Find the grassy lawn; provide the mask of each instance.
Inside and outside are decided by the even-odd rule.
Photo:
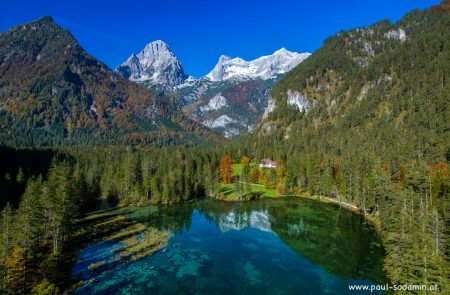
[[[265,188],[264,185],[261,185],[252,183],[251,185],[252,189],[252,193],[260,196],[261,197],[277,197],[277,195],[276,190],[270,189]],[[220,184],[219,191],[219,192],[224,194],[227,200],[237,200],[237,196],[235,192],[234,184]]]
[[[242,164],[233,164],[232,169],[233,167],[233,176],[240,175],[242,172]]]
[[[258,195],[262,197],[275,197],[278,195],[277,194],[276,190],[272,189],[267,189],[264,185],[253,183],[251,183],[252,191],[252,193]],[[219,192],[224,194],[227,200],[237,200],[237,196],[235,192],[234,184],[220,184]],[[240,175],[242,171],[242,164],[233,164],[233,176]]]

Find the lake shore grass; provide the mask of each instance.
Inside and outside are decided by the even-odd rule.
[[[219,195],[218,199],[231,202],[238,201],[243,201],[248,200],[251,198],[240,200],[235,191],[234,184],[220,184],[219,191]],[[252,192],[246,195],[252,195],[255,197],[251,199],[256,199],[264,197],[273,198],[278,197],[276,190],[268,189],[263,185],[251,183]]]

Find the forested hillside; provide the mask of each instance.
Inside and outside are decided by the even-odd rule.
[[[450,17],[447,3],[426,11],[413,11],[395,24],[385,21],[366,27],[340,33],[325,41],[322,48],[280,80],[271,93],[277,105],[263,124],[252,136],[243,139],[235,153],[253,154],[257,158],[283,159],[288,169],[285,193],[305,193],[332,196],[355,204],[379,217],[388,255],[384,265],[393,283],[410,282],[425,282],[445,285],[448,277],[448,264],[450,187],[448,165],[450,158],[449,120],[450,116]]]
[[[92,144],[145,144],[158,146],[178,144],[191,144],[220,138],[206,128],[184,116],[179,108],[168,97],[156,95],[145,88],[122,78],[104,64],[85,52],[69,32],[56,25],[49,16],[36,21],[12,28],[8,31],[0,34],[0,144],[12,146],[62,146]]]

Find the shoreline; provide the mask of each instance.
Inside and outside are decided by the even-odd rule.
[[[372,224],[379,235],[382,236],[381,224],[380,223],[378,217],[372,214],[365,212],[352,203],[350,203],[333,198],[323,196],[311,195],[313,196],[307,195],[294,195],[293,197],[308,199],[318,201],[322,203],[331,204],[336,205],[352,212],[363,216]]]
[[[382,232],[381,225],[378,218],[374,215],[363,211],[354,204],[339,200],[335,198],[330,198],[330,197],[315,195],[304,194],[300,195],[285,195],[274,197],[262,196],[261,198],[250,200],[240,200],[222,199],[208,196],[208,198],[223,202],[231,202],[229,203],[238,202],[249,202],[256,201],[264,199],[277,199],[290,197],[307,199],[317,201],[326,204],[331,204],[340,207],[357,214],[362,215],[373,225],[378,234],[382,237]]]

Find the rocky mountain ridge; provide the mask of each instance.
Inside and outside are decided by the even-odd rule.
[[[143,144],[154,145],[189,144],[218,137],[201,125],[185,116],[178,107],[169,98],[155,94],[147,88],[122,78],[104,64],[87,53],[70,33],[59,26],[48,16],[36,21],[14,27],[0,35],[0,144],[12,146],[61,146],[87,144]]]
[[[184,72],[181,64],[165,42],[157,40],[147,44],[142,51],[137,54],[132,54],[127,60],[117,67],[116,71],[125,78],[145,85],[151,87],[160,87],[166,90],[171,90],[175,87],[183,84],[188,77]]]
[[[312,54],[306,53],[298,53],[289,51],[283,48],[270,55],[260,57],[250,61],[246,61],[239,57],[233,58],[222,55],[213,69],[207,74],[199,79],[186,75],[180,63],[174,54],[162,40],[150,42],[138,55],[131,55],[129,59],[120,65],[116,71],[129,80],[140,83],[154,89],[162,89],[171,96],[182,106],[186,115],[195,120],[227,137],[234,137],[253,129],[258,123],[268,103],[268,95],[270,88],[278,78],[296,66]]]

